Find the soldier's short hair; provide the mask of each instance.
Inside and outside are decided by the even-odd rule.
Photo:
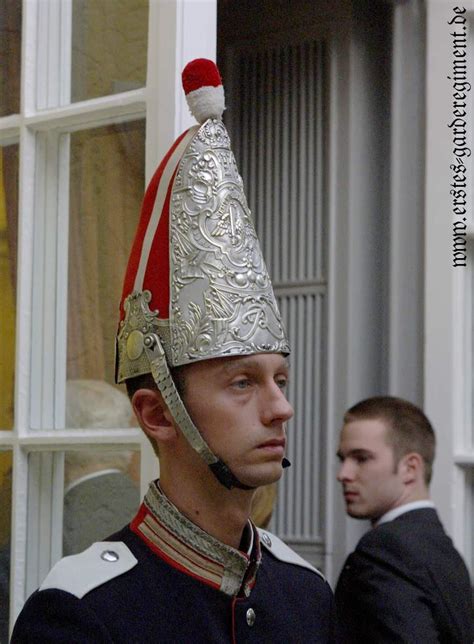
[[[127,379],[125,383],[130,400],[132,399],[135,392],[140,389],[147,389],[156,390],[157,386],[151,373],[146,374]],[[176,367],[170,369],[173,380],[180,396],[183,397],[185,390],[185,378],[184,371],[185,367]]]
[[[344,416],[344,424],[357,420],[365,419],[385,421],[388,430],[387,437],[389,442],[393,448],[396,467],[402,457],[411,452],[416,452],[422,457],[424,464],[424,478],[427,485],[431,482],[436,441],[434,431],[430,422],[422,410],[412,403],[400,398],[389,396],[376,396],[361,401],[347,410]]]

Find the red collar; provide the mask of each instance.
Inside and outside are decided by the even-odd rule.
[[[254,584],[261,557],[259,537],[255,526],[249,521],[247,529],[251,531],[249,541],[252,545],[248,554],[222,543],[204,531],[183,515],[166,497],[156,483],[152,482],[138,513],[131,524],[131,528],[148,546],[156,554],[176,569],[230,596],[244,595],[248,596]]]

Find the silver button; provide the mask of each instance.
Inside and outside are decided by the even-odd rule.
[[[102,552],[100,556],[102,560],[109,562],[115,562],[119,560],[119,555],[114,551],[110,550],[106,550]]]
[[[267,533],[263,532],[262,535],[262,540],[266,546],[270,547],[272,546],[272,542],[271,539]]]
[[[248,626],[252,627],[254,625],[256,617],[255,611],[251,608],[249,608],[246,613],[246,619]]]

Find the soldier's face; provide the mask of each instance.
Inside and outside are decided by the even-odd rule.
[[[367,518],[375,522],[386,512],[402,503],[405,490],[400,469],[400,464],[396,465],[393,449],[387,439],[387,431],[384,421],[379,420],[359,419],[344,425],[341,433],[339,447],[337,455],[341,463],[337,478],[342,485],[347,514],[355,518]]]
[[[285,394],[288,378],[288,362],[281,354],[259,354],[255,355],[209,360],[186,367],[184,400],[190,416],[215,454],[224,461],[242,482],[252,486],[258,486],[278,480],[282,472],[282,460],[285,454],[286,442],[285,424],[294,414]]]

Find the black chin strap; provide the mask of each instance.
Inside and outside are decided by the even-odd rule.
[[[220,483],[228,489],[235,487],[240,489],[249,490],[255,489],[255,488],[242,483],[237,478],[223,461],[217,460],[215,463],[209,464],[209,468]]]
[[[239,481],[239,480],[232,472],[224,462],[219,459],[216,463],[209,464],[209,467],[218,481],[228,489],[235,487],[240,489],[249,490],[256,489],[255,487],[247,485]],[[282,461],[282,467],[287,469],[291,464],[290,462],[285,456]]]

